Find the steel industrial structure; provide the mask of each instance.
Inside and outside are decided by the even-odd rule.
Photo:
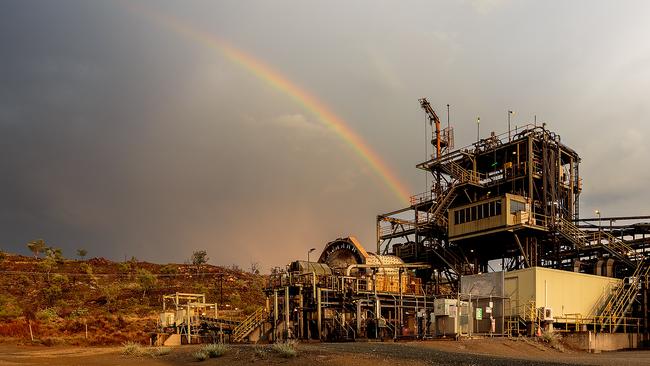
[[[425,98],[419,102],[431,125],[433,154],[417,166],[433,178],[426,192],[412,197],[409,206],[377,216],[377,253],[369,253],[352,237],[335,239],[327,244],[317,262],[294,261],[286,269],[274,272],[267,288],[267,314],[251,320],[247,332],[257,326],[268,330],[265,335],[274,340],[292,337],[324,339],[351,339],[361,337],[410,337],[458,336],[477,333],[511,335],[551,327],[553,322],[565,329],[580,330],[584,328],[601,332],[629,331],[632,323],[648,337],[648,292],[649,224],[624,224],[630,221],[650,219],[645,216],[580,219],[579,199],[583,184],[579,171],[580,156],[562,142],[560,136],[541,125],[534,124],[516,128],[501,135],[494,134],[461,149],[454,149],[454,133],[450,123],[444,129],[436,112]],[[582,300],[564,301],[562,287],[570,283],[573,289],[584,290]],[[532,276],[545,276],[543,289]],[[559,316],[555,316],[549,303],[560,307]],[[565,313],[565,309],[580,309],[581,314]]]
[[[630,313],[643,319],[646,334],[648,330],[648,263],[650,243],[650,225],[642,223],[623,224],[628,221],[650,219],[646,216],[581,219],[579,213],[579,197],[582,190],[582,179],[579,174],[580,157],[574,150],[562,143],[560,136],[546,128],[545,124],[531,124],[480,140],[466,147],[455,150],[452,127],[441,129],[440,120],[428,101],[423,98],[420,103],[432,126],[433,155],[416,167],[431,174],[433,179],[430,190],[412,197],[408,207],[377,216],[377,253],[397,255],[407,263],[426,263],[431,267],[419,271],[420,277],[442,285],[434,288],[457,293],[460,276],[491,272],[495,267],[507,271],[537,266],[628,279],[611,296],[599,316],[603,324],[616,325],[623,316]],[[604,220],[609,226],[601,225]]]

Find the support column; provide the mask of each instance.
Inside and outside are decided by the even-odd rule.
[[[358,337],[361,333],[361,313],[362,301],[360,300],[357,301],[356,320],[356,333]]]
[[[650,331],[648,328],[648,317],[650,314],[648,314],[648,276],[647,276],[641,280],[643,280],[643,285],[642,289],[643,293],[643,341],[646,342],[650,341]]]
[[[299,337],[300,339],[304,339],[304,330],[303,325],[305,321],[304,320],[304,316],[305,314],[303,310],[304,304],[304,302],[302,290],[303,290],[302,286],[298,286],[299,294],[299,304],[298,319]]]
[[[274,290],[274,309],[273,313],[274,315],[273,320],[274,318],[273,329],[273,341],[277,341],[277,325],[279,317],[278,316],[278,312],[279,308],[278,303],[278,289]]]
[[[318,288],[317,291],[317,319],[318,335],[318,339],[321,340],[322,338],[322,310],[321,295],[322,289]]]
[[[290,317],[291,313],[289,307],[290,302],[289,295],[289,286],[285,286],[285,295],[284,304],[285,310],[284,308],[285,316],[285,329],[287,332],[287,339],[289,336]]]
[[[188,344],[191,344],[191,323],[190,310],[190,306],[188,302],[187,309],[187,338]]]

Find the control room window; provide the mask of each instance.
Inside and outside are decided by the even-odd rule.
[[[495,215],[497,216],[501,215],[501,210],[502,202],[500,201],[495,201]]]
[[[514,214],[520,211],[525,211],[525,203],[519,202],[520,201],[511,200],[510,203],[510,213],[513,214]]]

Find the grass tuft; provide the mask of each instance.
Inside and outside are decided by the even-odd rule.
[[[289,340],[283,343],[276,343],[272,345],[272,349],[276,352],[282,357],[287,358],[296,357],[298,352],[297,348],[298,342],[294,340]]]
[[[200,350],[193,353],[192,356],[196,361],[201,362],[206,360],[210,358],[210,357],[207,353],[202,350]]]
[[[205,352],[210,358],[214,358],[219,357],[223,355],[229,350],[229,346],[222,344],[212,343],[214,344],[209,344],[202,347],[201,351]]]
[[[268,354],[267,348],[257,345],[254,347],[254,354],[256,358],[261,359],[266,359]]]
[[[123,343],[121,353],[126,356],[134,356],[139,357],[143,356],[148,353],[147,352],[145,348],[140,344],[135,342],[129,341]]]
[[[553,348],[558,350],[562,352],[564,352],[564,348],[561,343],[562,336],[558,333],[557,332],[553,332],[543,331],[542,334],[541,338],[543,342],[547,343]]]

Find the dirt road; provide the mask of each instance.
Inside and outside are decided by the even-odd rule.
[[[485,339],[455,342],[443,341],[397,343],[322,343],[300,344],[298,357],[292,358],[283,358],[266,346],[239,345],[233,346],[228,353],[220,358],[196,362],[191,354],[198,350],[198,346],[184,346],[173,349],[169,355],[155,357],[147,356],[142,357],[122,356],[119,347],[91,348],[69,347],[45,347],[0,345],[0,365],[24,366],[31,365],[87,365],[92,366],[125,365],[152,366],[183,365],[320,365],[389,366],[434,365],[559,365],[576,364],[599,365],[650,365],[650,351],[617,352],[597,354],[590,354],[568,351],[562,352],[530,342],[516,341],[505,339]]]

